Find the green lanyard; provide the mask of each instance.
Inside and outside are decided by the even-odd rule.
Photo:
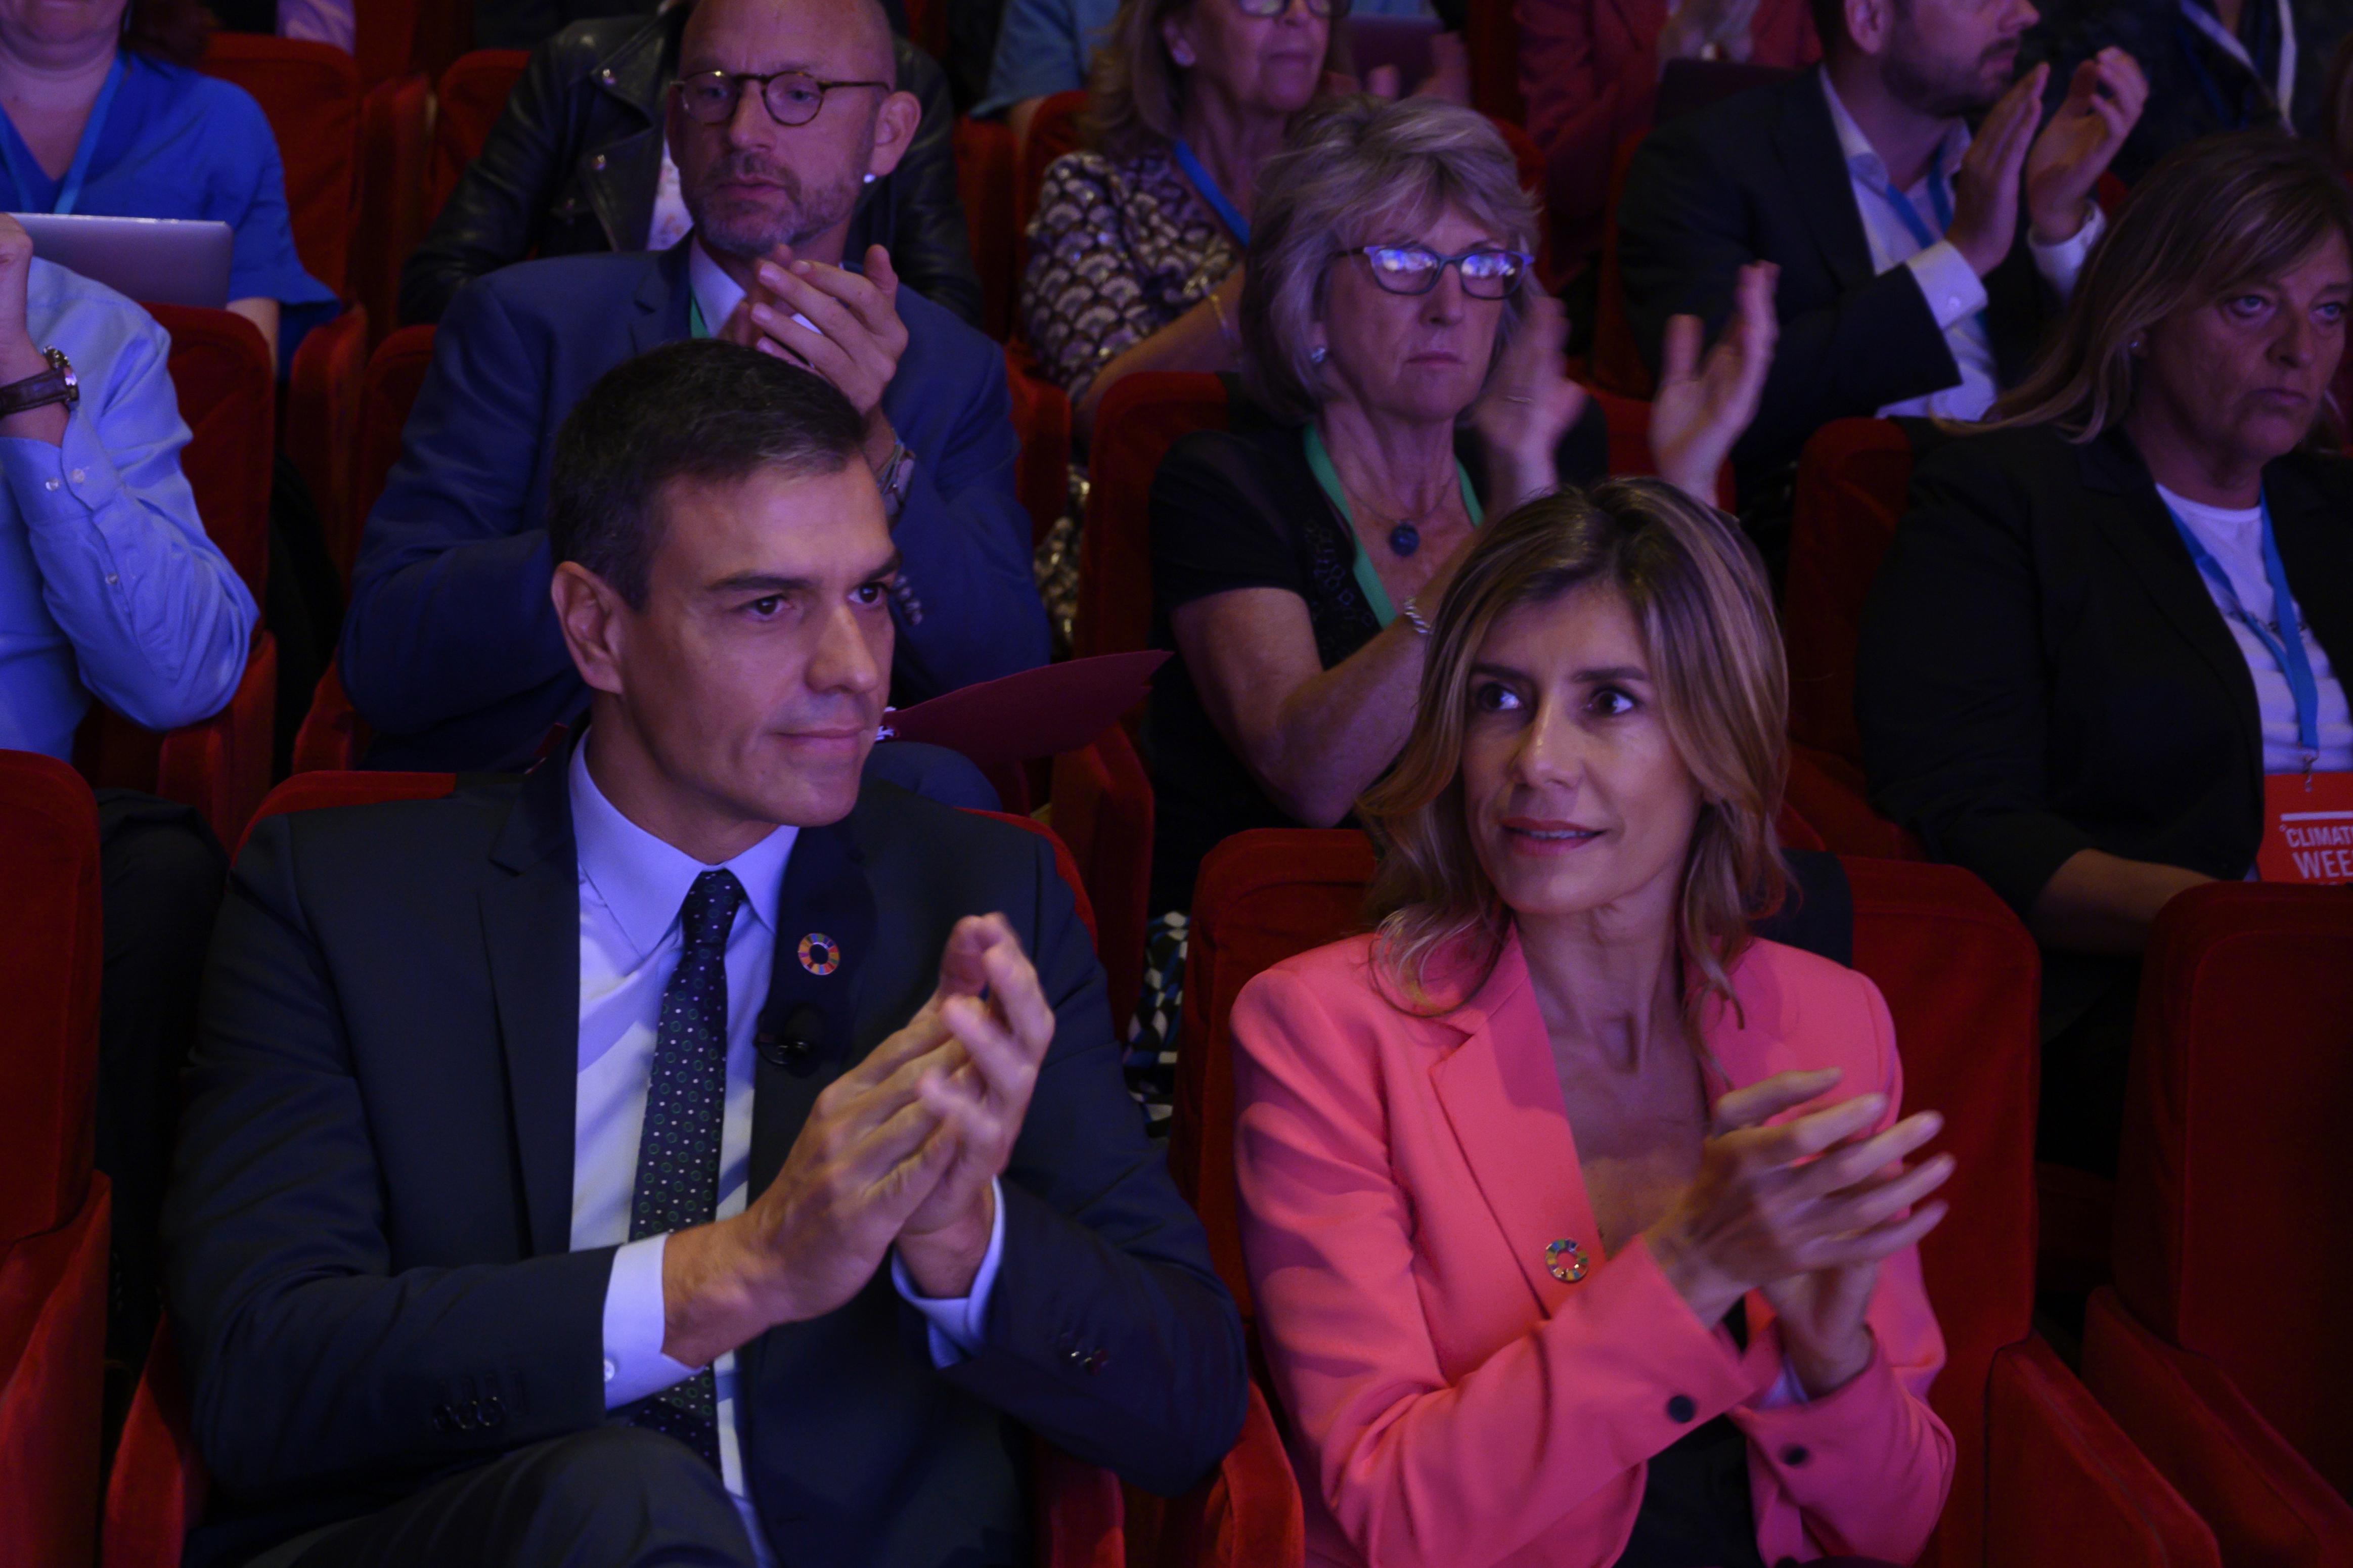
[[[1397,611],[1373,564],[1371,555],[1356,537],[1354,516],[1326,448],[1314,425],[1305,426],[1303,439],[1306,459],[1321,489],[1348,525],[1351,540],[1356,545],[1353,573],[1357,584],[1372,609],[1378,625],[1385,628],[1397,618]],[[1484,516],[1467,470],[1458,460],[1457,467],[1465,510],[1473,529],[1482,526]]]
[[[689,316],[690,336],[693,339],[705,339],[712,336],[699,300],[690,291],[690,310]]]

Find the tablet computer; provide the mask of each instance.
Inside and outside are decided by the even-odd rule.
[[[227,223],[210,220],[178,220],[97,216],[19,213],[11,215],[28,231],[37,257],[90,279],[137,301],[218,308],[227,304],[233,247],[233,231]]]

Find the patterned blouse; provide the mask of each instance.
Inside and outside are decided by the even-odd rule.
[[[1046,374],[1077,401],[1103,365],[1180,317],[1211,293],[1243,259],[1232,240],[1164,150],[1116,163],[1096,153],[1078,152],[1059,158],[1048,168],[1029,234],[1031,248],[1020,300],[1024,328]]]

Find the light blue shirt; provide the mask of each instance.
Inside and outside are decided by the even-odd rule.
[[[251,594],[205,532],[179,458],[189,438],[168,370],[169,337],[144,310],[107,288],[36,258],[28,278],[27,326],[35,345],[62,349],[73,364],[81,394],[60,444],[0,437],[0,747],[69,758],[74,732],[94,697],[135,723],[161,731],[208,719],[233,696],[245,667],[258,613]]]
[[[602,795],[586,765],[593,734],[572,752],[568,780],[577,852],[580,922],[580,994],[571,1242],[574,1250],[617,1245],[603,1310],[605,1406],[609,1411],[675,1384],[698,1371],[664,1355],[663,1236],[628,1240],[638,1155],[662,995],[681,954],[680,910],[697,876],[712,868],[633,824]],[[747,895],[730,931],[723,960],[728,989],[728,1043],[717,1217],[737,1215],[745,1208],[754,1099],[756,1021],[767,997],[779,927],[782,885],[798,829],[784,826],[726,864]],[[1005,1212],[1000,1190],[990,1242],[967,1298],[923,1299],[893,1258],[892,1283],[928,1322],[934,1365],[950,1366],[982,1343],[987,1305],[1004,1250]],[[737,1428],[735,1357],[731,1352],[713,1362],[722,1475],[763,1565],[775,1563],[746,1486]]]
[[[1118,0],[1008,0],[1002,14],[987,91],[973,114],[982,117],[1001,114],[1015,102],[1083,88],[1092,51],[1107,41],[1109,28],[1118,8]],[[1351,15],[1425,17],[1431,15],[1428,0],[1356,0]]]

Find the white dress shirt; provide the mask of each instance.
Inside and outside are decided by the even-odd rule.
[[[1982,416],[1999,393],[1994,353],[1983,317],[1988,299],[1982,280],[1952,244],[1942,238],[1953,201],[1953,181],[1972,139],[1964,121],[1954,120],[1926,175],[1902,195],[1920,229],[1937,237],[1926,245],[1897,208],[1888,168],[1841,100],[1825,69],[1817,71],[1846,164],[1875,274],[1901,265],[1910,268],[1961,373],[1958,384],[1878,409],[1881,417],[1912,415],[1970,421]],[[2063,302],[2069,298],[2091,247],[2105,228],[2105,216],[2094,203],[2073,238],[2056,246],[2042,246],[2029,236],[2030,253],[2040,275]]]
[[[2293,694],[2285,672],[2269,647],[2235,612],[2241,610],[2266,624],[2274,622],[2274,592],[2263,555],[2261,508],[2226,509],[2192,501],[2158,485],[2158,495],[2179,521],[2204,546],[2230,581],[2227,592],[2200,571],[2200,577],[2221,612],[2247,663],[2255,686],[2263,736],[2263,769],[2268,773],[2302,773],[2306,763]],[[2317,689],[2319,751],[2313,767],[2325,772],[2353,771],[2353,710],[2327,655],[2299,609],[2297,621]]]
[[[632,1197],[661,998],[681,954],[679,911],[697,877],[712,868],[630,822],[603,795],[587,770],[586,740],[571,755],[568,784],[577,850],[580,927],[580,996],[571,1245],[574,1250],[617,1245],[603,1310],[605,1405],[609,1411],[673,1385],[698,1371],[663,1355],[662,1236],[628,1241]],[[768,996],[785,874],[798,829],[784,826],[726,864],[746,893],[727,941],[728,1044],[717,1218],[739,1215],[745,1206],[754,1109],[756,1019]],[[927,1319],[934,1363],[948,1366],[982,1342],[987,1304],[1004,1248],[1004,1206],[998,1193],[991,1240],[967,1298],[922,1299],[894,1258],[893,1285]],[[735,1358],[731,1352],[713,1362],[722,1473],[763,1565],[774,1563],[746,1487],[735,1418]]]

